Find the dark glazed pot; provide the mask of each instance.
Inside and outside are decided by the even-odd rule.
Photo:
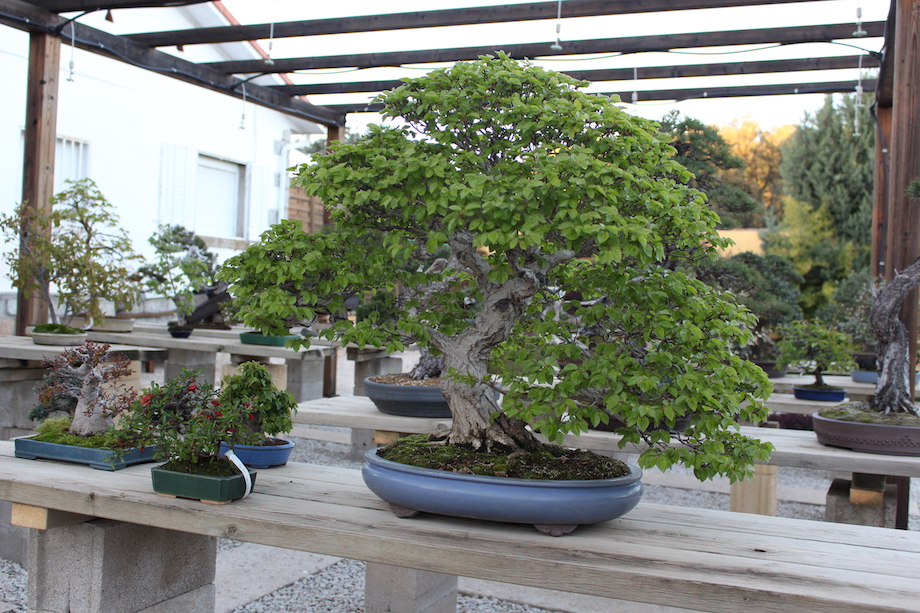
[[[826,418],[816,414],[812,415],[815,434],[819,443],[830,446],[840,447],[857,451],[889,455],[920,456],[920,427],[886,425],[854,422]]]
[[[372,401],[380,412],[392,415],[429,418],[444,418],[449,420],[452,416],[446,400],[438,387],[412,386],[405,386],[377,383],[367,378],[363,380],[365,393]]]
[[[798,387],[793,387],[793,394],[796,399],[832,402],[840,402],[846,400],[846,390],[842,389],[837,389],[823,390]]]

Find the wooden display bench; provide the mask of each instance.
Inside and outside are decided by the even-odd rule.
[[[907,528],[909,477],[920,478],[920,458],[862,453],[818,444],[813,432],[742,426],[741,433],[772,443],[775,449],[768,463],[756,465],[754,480],[735,483],[731,488],[730,510],[734,511],[775,516],[777,505],[777,468],[781,466],[897,477],[908,484],[900,484],[897,527]],[[388,443],[399,435],[449,430],[451,421],[447,419],[401,417],[380,413],[368,398],[355,396],[320,399],[299,404],[293,434],[297,436],[297,425],[347,427],[357,431],[368,431],[374,434],[365,438],[367,445]],[[611,453],[640,453],[642,448],[629,445],[620,450],[620,437],[613,433],[592,430],[579,436],[566,435],[563,445]],[[361,436],[354,436],[353,442],[361,441]]]
[[[446,603],[456,591],[456,575],[618,599],[718,613],[805,611],[812,613],[915,613],[920,594],[916,573],[920,565],[920,533],[641,503],[624,518],[581,528],[569,536],[553,538],[523,526],[423,515],[414,519],[399,519],[364,486],[358,471],[294,463],[259,473],[252,496],[226,505],[205,505],[195,501],[160,497],[151,491],[149,466],[134,466],[112,473],[67,464],[14,459],[12,443],[0,442],[0,498],[17,504],[16,517],[31,526],[30,608],[46,611],[69,611],[74,598],[99,594],[103,604],[79,609],[88,613],[119,610],[157,610],[158,599],[186,599],[183,610],[189,613],[213,612],[213,590],[208,603],[208,573],[180,594],[148,586],[138,595],[141,578],[176,574],[174,554],[166,548],[195,542],[181,551],[186,562],[198,569],[213,568],[214,546],[199,545],[196,539],[221,537],[369,562],[365,603],[379,603],[397,575],[402,588],[410,578],[426,588],[403,597],[406,612],[430,610],[418,605],[436,583]],[[72,548],[67,557],[49,549],[51,543],[66,541],[96,545]],[[86,568],[105,568],[100,574],[86,572]],[[52,581],[58,589],[39,592]],[[118,599],[130,599],[132,608],[121,605]],[[115,586],[107,592],[100,589],[103,582]],[[56,574],[69,567],[73,571],[66,577]],[[112,562],[127,557],[126,568]],[[137,532],[141,541],[125,540]],[[143,595],[151,602],[136,602]]]

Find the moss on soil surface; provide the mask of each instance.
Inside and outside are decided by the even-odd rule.
[[[389,460],[409,465],[468,474],[548,480],[581,480],[613,478],[628,475],[630,471],[629,466],[620,461],[583,450],[573,450],[551,445],[542,445],[534,451],[507,450],[488,453],[479,452],[469,445],[449,445],[433,440],[426,435],[412,435],[398,440],[378,450],[378,455]]]
[[[895,413],[883,414],[869,409],[868,403],[862,402],[850,402],[831,408],[821,410],[818,414],[822,417],[844,421],[876,424],[920,427],[920,416],[904,413]]]
[[[47,419],[40,423],[36,429],[36,435],[31,438],[35,440],[44,442],[84,447],[102,449],[110,448],[106,443],[106,439],[104,435],[88,436],[79,436],[70,433],[69,428],[72,421],[67,417],[54,417]]]
[[[201,459],[197,462],[171,460],[162,465],[161,468],[177,472],[221,477],[226,476],[232,476],[240,474],[239,469],[231,462],[224,458],[213,457],[209,458]]]

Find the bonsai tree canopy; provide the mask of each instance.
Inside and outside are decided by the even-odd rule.
[[[217,284],[216,275],[218,268],[216,264],[216,254],[209,251],[204,241],[193,232],[179,225],[161,225],[149,239],[149,243],[154,247],[158,259],[139,269],[146,289],[156,294],[170,298],[176,306],[179,326],[185,325],[187,318],[195,309],[195,293],[200,292]]]
[[[413,341],[444,358],[440,387],[453,412],[452,427],[442,442],[512,452],[538,444],[531,427],[557,442],[617,414],[625,421],[624,442],[649,442],[639,464],[664,468],[678,462],[692,467],[700,479],[724,473],[734,480],[749,475],[754,461],[768,458],[771,446],[738,434],[738,421],[765,421],[770,384],[762,370],[733,354],[730,347],[749,343],[754,317],[718,291],[663,264],[713,260],[716,247],[728,244],[715,231],[717,216],[707,208],[702,194],[685,184],[692,176],[672,158],[674,151],[652,121],[628,115],[610,98],[580,92],[585,83],[498,55],[432,72],[380,96],[386,117],[401,117],[406,127],[374,127],[357,145],[338,144],[313,164],[301,167],[295,182],[326,203],[339,233],[307,235],[296,222],[281,221],[244,252],[227,261],[220,276],[230,282],[238,315],[245,324],[275,334],[342,307],[341,296],[429,286],[447,279],[448,291],[413,294],[395,321],[378,321],[372,314],[357,322],[339,321],[323,335],[395,351]],[[420,246],[431,252],[444,244],[451,249],[450,267],[405,271],[402,266]],[[652,422],[672,425],[679,416],[692,416],[692,424],[674,447],[667,431],[643,432]],[[384,232],[379,248],[361,248],[361,238],[368,230]],[[499,405],[494,389],[504,392]]]
[[[132,262],[140,262],[143,258],[134,252],[132,243],[124,230],[117,227],[118,216],[92,180],[85,179],[75,182],[68,181],[68,188],[51,198],[51,213],[21,204],[12,215],[0,217],[0,227],[6,235],[6,241],[18,241],[18,248],[5,255],[13,285],[28,295],[37,290],[49,307],[52,323],[67,323],[73,315],[82,315],[99,320],[104,316],[103,301],[108,300],[114,303],[116,309],[130,310],[138,300],[140,286],[129,266]],[[59,318],[51,292],[50,285],[57,287],[58,303],[65,308]]]
[[[292,411],[296,412],[296,402],[290,392],[276,388],[271,375],[263,364],[251,361],[242,363],[238,373],[224,377],[218,397],[222,411],[238,411],[242,415],[241,426],[251,439],[290,432],[293,427]],[[239,440],[244,432],[234,432],[226,439],[231,442]]]
[[[54,359],[46,363],[50,371],[38,389],[39,403],[29,415],[34,418],[45,418],[60,410],[71,414],[70,433],[77,436],[91,436],[105,434],[113,423],[114,417],[127,409],[136,397],[136,392],[117,381],[131,374],[130,360],[123,354],[113,354],[109,352],[110,345],[88,341],[80,345],[64,350]]]
[[[779,363],[784,368],[796,364],[801,364],[816,377],[812,387],[828,389],[823,378],[823,373],[833,370],[840,372],[849,372],[855,365],[852,356],[852,342],[848,334],[832,328],[820,320],[807,321],[798,320],[783,326],[781,330],[782,339],[779,343],[780,356]]]

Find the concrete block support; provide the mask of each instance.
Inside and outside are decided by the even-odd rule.
[[[383,357],[378,359],[363,361],[356,361],[354,367],[354,396],[365,396],[363,380],[366,378],[382,374],[403,373],[403,358]]]
[[[40,573],[29,573],[28,602],[30,611],[47,613],[213,613],[215,605],[214,581],[216,561],[216,538],[106,520],[98,520],[46,530],[31,529],[29,537],[29,568],[44,570]]]
[[[217,354],[212,351],[198,351],[170,348],[169,353],[169,358],[166,362],[164,375],[166,380],[179,377],[183,369],[202,369],[202,378],[207,382],[214,385],[220,382],[217,378],[220,374],[217,369]]]
[[[325,367],[325,356],[317,352],[299,353],[297,358],[287,359],[287,389],[294,397],[297,402],[319,399],[324,397]]]
[[[18,526],[10,524],[12,503],[8,501],[0,501],[0,557],[25,567],[28,563],[28,539],[29,529]]]
[[[825,512],[825,521],[841,523],[883,527],[894,529],[897,511],[897,488],[892,483],[886,486],[883,499],[881,505],[871,504],[852,504],[851,499],[851,481],[844,479],[834,479],[827,494]]]
[[[366,566],[365,583],[365,613],[456,613],[457,597],[457,576],[405,568],[369,562]]]

